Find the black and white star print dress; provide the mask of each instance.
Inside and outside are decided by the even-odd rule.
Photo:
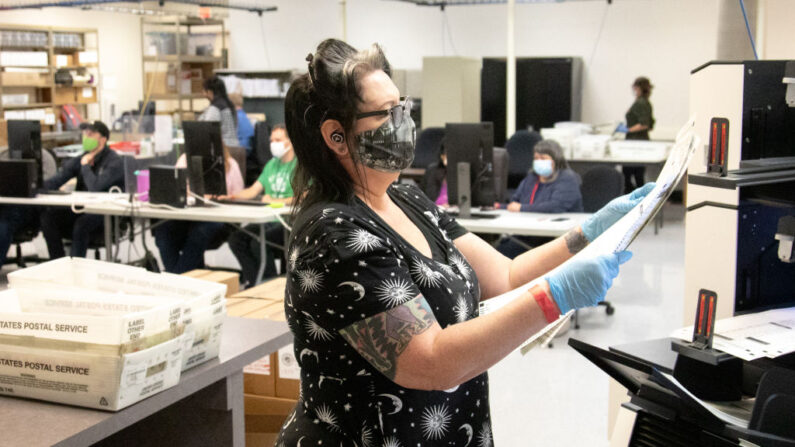
[[[301,368],[301,395],[295,411],[288,415],[276,446],[351,446],[364,447],[467,446],[484,447],[493,445],[488,400],[488,377],[484,373],[455,388],[444,391],[413,390],[397,385],[373,367],[339,334],[340,330],[356,322],[398,306],[422,293],[442,328],[474,318],[478,315],[479,287],[474,271],[451,241],[467,232],[453,218],[442,212],[416,187],[393,184],[387,193],[424,234],[431,247],[433,259],[429,259],[415,249],[357,198],[349,205],[331,204],[305,209],[294,227],[290,244],[285,305],[288,322],[294,335],[295,354]]]

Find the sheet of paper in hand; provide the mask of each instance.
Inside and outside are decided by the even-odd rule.
[[[592,242],[587,247],[567,261],[556,268],[565,268],[568,262],[578,259],[583,259],[626,250],[644,227],[654,218],[683,176],[695,150],[700,144],[700,140],[694,131],[694,118],[691,118],[678,132],[675,143],[652,191],[634,208]],[[506,293],[480,303],[480,316],[495,311],[523,295],[533,285],[543,279],[539,278]],[[520,349],[524,355],[533,347],[548,342],[560,328],[573,311],[570,311],[532,336]]]

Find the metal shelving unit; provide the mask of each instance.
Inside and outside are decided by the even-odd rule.
[[[176,114],[180,120],[191,119],[207,104],[200,87],[203,80],[212,76],[215,70],[226,67],[228,59],[226,28],[223,20],[203,19],[180,16],[146,17],[141,18],[143,89],[144,97],[155,103],[156,113]],[[192,39],[205,41],[201,46]]]
[[[44,109],[46,117],[52,113],[54,120],[47,119],[43,120],[43,131],[55,131],[55,123],[59,118],[61,105],[74,104],[85,119],[89,118],[89,105],[98,103],[99,93],[96,83],[65,86],[56,84],[54,75],[57,70],[63,68],[88,70],[96,79],[98,75],[98,62],[92,62],[83,64],[79,63],[79,54],[86,52],[94,52],[99,61],[98,34],[96,29],[34,26],[24,25],[0,25],[0,52],[11,52],[44,53],[46,57],[46,64],[5,63],[0,59],[0,118],[6,119],[7,112],[16,112],[34,109]],[[2,94],[27,94],[28,102],[24,104],[14,104],[4,103]],[[58,58],[65,58],[73,63],[58,65]],[[83,95],[84,89],[91,89],[91,95]],[[27,44],[25,40],[35,40],[36,44]],[[63,100],[71,97],[71,101]]]

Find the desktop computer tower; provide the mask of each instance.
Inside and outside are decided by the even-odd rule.
[[[177,208],[184,208],[187,203],[187,170],[183,168],[179,168],[172,166],[155,165],[149,167],[150,186],[149,195],[149,202],[153,204],[162,204]]]
[[[4,160],[0,161],[0,190],[0,196],[13,197],[36,197],[38,175],[37,173],[38,165],[35,160],[26,159],[20,160]]]

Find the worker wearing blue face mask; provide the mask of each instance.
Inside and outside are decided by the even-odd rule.
[[[522,181],[513,195],[510,202],[505,208],[512,212],[535,212],[548,213],[583,212],[582,198],[580,190],[580,180],[576,173],[569,169],[561,148],[559,144],[552,140],[543,140],[534,146],[534,159],[532,169]],[[548,238],[521,236],[512,236],[501,239],[497,247],[498,251],[511,259],[523,253],[530,247],[538,246],[548,241]]]
[[[516,212],[539,212],[548,213],[583,212],[582,198],[580,190],[580,180],[576,173],[569,169],[561,148],[559,144],[552,140],[543,140],[534,147],[534,160],[532,169],[522,181],[513,195],[510,202],[505,208],[509,211]]]

